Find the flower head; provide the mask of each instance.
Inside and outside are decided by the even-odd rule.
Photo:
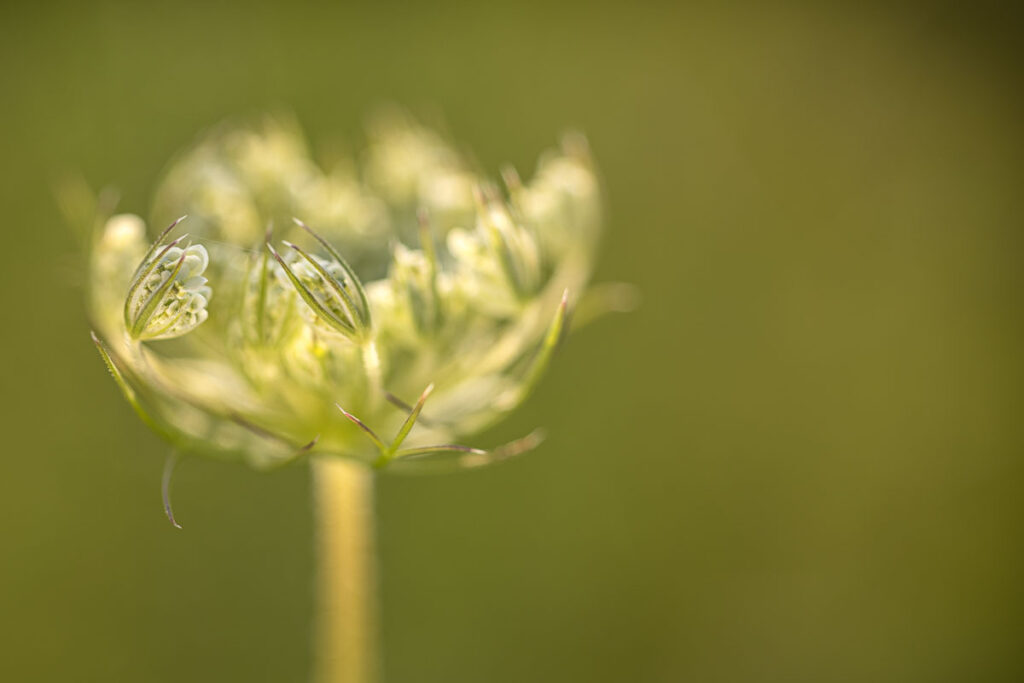
[[[475,466],[519,452],[537,443],[535,436],[490,452],[464,446],[462,440],[513,409],[535,385],[566,327],[568,311],[587,286],[600,220],[598,185],[585,144],[577,136],[544,157],[530,182],[507,170],[505,193],[480,176],[439,135],[406,118],[392,116],[373,126],[361,168],[347,161],[327,170],[314,163],[296,126],[272,120],[255,127],[219,130],[204,139],[174,164],[156,193],[156,215],[186,213],[191,239],[174,235],[178,220],[147,245],[143,220],[127,214],[109,217],[94,237],[90,261],[90,307],[100,352],[130,402],[151,427],[180,448],[272,466],[309,453],[353,458],[380,467],[414,470],[444,465]]]

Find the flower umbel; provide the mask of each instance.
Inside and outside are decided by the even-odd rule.
[[[166,213],[187,213],[191,237],[173,235],[180,218],[147,245],[141,218],[121,214],[100,220],[90,259],[90,305],[99,351],[131,404],[150,427],[181,450],[244,459],[258,466],[280,465],[306,454],[351,458],[375,467],[409,471],[478,466],[534,447],[537,434],[489,452],[459,443],[517,406],[535,385],[568,326],[568,317],[589,279],[600,220],[598,184],[585,143],[577,135],[543,157],[532,180],[524,183],[514,171],[505,171],[506,192],[479,176],[439,135],[400,115],[374,125],[361,167],[346,161],[326,170],[312,161],[297,127],[278,121],[212,133],[175,163],[156,193],[155,219],[167,225]]]

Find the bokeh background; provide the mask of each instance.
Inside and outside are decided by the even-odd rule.
[[[201,130],[227,117],[287,108],[322,145],[357,139],[365,114],[384,101],[443,119],[490,170],[509,160],[525,171],[567,125],[587,131],[606,181],[610,215],[598,278],[636,282],[645,298],[637,312],[604,320],[569,340],[539,392],[515,417],[479,440],[493,445],[543,424],[551,436],[538,453],[492,469],[442,478],[381,479],[379,502],[387,683],[773,681],[1012,681],[1024,676],[1020,269],[1024,144],[1017,17],[996,5],[818,4],[454,3],[430,8],[382,2],[354,8],[305,3],[183,2],[4,3],[0,8],[0,200],[5,248],[1,269],[0,678],[6,681],[303,681],[308,676],[313,562],[309,480],[301,467],[266,476],[238,466],[188,460],[177,471],[174,505],[185,530],[171,529],[160,507],[159,478],[166,450],[123,402],[88,339],[75,245],[62,223],[52,189],[67,172],[121,188],[121,209],[144,213],[165,162]]]

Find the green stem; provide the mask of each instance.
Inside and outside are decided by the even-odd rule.
[[[365,466],[337,459],[313,460],[313,470],[317,516],[318,574],[316,605],[317,612],[314,683],[374,683],[378,680],[375,558],[373,496],[373,474]]]

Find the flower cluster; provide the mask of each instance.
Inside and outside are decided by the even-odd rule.
[[[124,214],[101,218],[90,256],[90,309],[99,351],[130,402],[150,426],[181,450],[245,459],[258,466],[280,465],[308,453],[352,458],[376,466],[412,471],[483,464],[533,447],[536,435],[488,452],[460,443],[518,405],[537,382],[567,326],[568,313],[587,285],[600,223],[599,186],[585,141],[569,135],[560,149],[543,156],[533,177],[525,183],[513,170],[504,171],[504,189],[482,177],[438,134],[401,115],[376,122],[359,163],[344,160],[326,168],[314,162],[296,126],[273,118],[253,127],[220,129],[208,135],[173,165],[156,193],[154,219],[170,226],[148,244],[142,219]],[[169,217],[184,213],[190,238]]]

